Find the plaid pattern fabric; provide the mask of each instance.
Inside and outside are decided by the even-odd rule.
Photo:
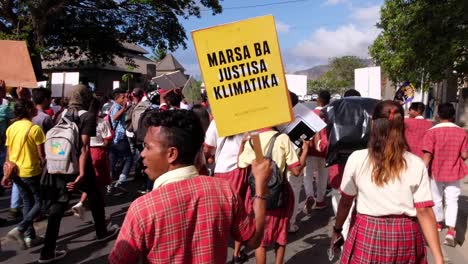
[[[423,151],[431,153],[433,157],[430,168],[430,174],[437,182],[450,182],[459,180],[468,175],[468,167],[461,158],[461,153],[468,150],[467,135],[464,129],[449,123],[448,125],[442,126],[439,124],[427,131],[423,141]]]
[[[214,177],[226,180],[227,181],[231,184],[231,187],[239,197],[243,200],[245,200],[248,186],[247,180],[249,173],[249,172],[247,168],[237,168],[233,170],[228,172],[220,173],[215,172]]]
[[[334,164],[330,166],[329,167],[329,174],[330,184],[333,189],[340,189],[340,186],[342,181],[345,165],[339,164]]]
[[[404,120],[405,128],[405,136],[409,147],[409,151],[414,154],[421,158],[423,157],[422,145],[424,136],[427,131],[432,127],[432,123],[428,120],[425,119],[407,118]]]
[[[426,250],[422,234],[416,219],[405,216],[396,216],[374,217],[361,214],[357,214],[346,241],[344,247],[340,263],[345,264],[349,263],[356,264],[368,264],[372,263],[379,264],[402,264],[411,263],[420,264],[427,263],[426,254]]]
[[[211,177],[198,176],[193,178],[164,185],[139,198],[132,203],[126,215],[122,228],[109,258],[109,263],[137,263],[141,257],[144,263],[226,263],[227,247],[229,234],[237,241],[247,241],[255,231],[255,227],[253,219],[246,216],[242,200],[232,190],[228,182],[224,180]]]
[[[287,241],[287,232],[289,225],[291,216],[292,216],[295,204],[294,197],[294,193],[288,181],[285,183],[286,193],[285,198],[287,201],[284,207],[275,209],[268,210],[266,211],[265,226],[263,238],[261,244],[262,247],[266,247],[275,244],[275,243],[286,247]],[[247,196],[245,206],[247,208],[247,212],[253,216],[254,213],[253,210],[250,187],[248,187]]]

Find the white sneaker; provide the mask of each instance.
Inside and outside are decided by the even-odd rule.
[[[290,224],[288,229],[287,232],[290,233],[294,233],[298,232],[299,228],[299,226],[298,225],[294,223],[295,224]]]
[[[82,203],[80,202],[71,208],[71,209],[75,216],[79,217],[82,221],[84,221],[85,213],[85,209]]]
[[[454,247],[456,246],[455,237],[455,233],[452,233],[448,232],[445,237],[444,244],[449,246]]]
[[[29,237],[25,237],[24,241],[27,248],[30,248],[43,244],[44,240],[44,237],[38,236],[35,237],[37,238],[32,239]]]
[[[19,231],[17,227],[16,227],[12,229],[12,230],[7,233],[7,237],[12,240],[17,242],[22,250],[26,248],[26,246],[24,238],[24,233]]]

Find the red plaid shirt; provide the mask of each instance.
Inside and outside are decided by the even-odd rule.
[[[468,150],[467,135],[465,130],[452,123],[441,123],[428,130],[424,136],[423,145],[423,151],[431,153],[433,157],[431,163],[430,172],[435,181],[442,182],[450,182],[459,180],[468,174],[468,168],[461,157],[461,153]]]
[[[328,137],[326,128],[321,129],[319,132],[320,137],[319,146],[314,145],[313,147],[309,148],[308,156],[313,156],[322,158],[326,158],[327,152],[328,141],[327,137]],[[316,114],[319,115],[322,119],[323,120],[321,112],[322,107],[317,107],[312,111]],[[319,152],[317,149],[318,147],[320,150]]]
[[[406,118],[404,122],[405,124],[405,136],[409,147],[409,151],[414,154],[421,158],[423,157],[422,144],[422,140],[424,136],[428,129],[432,128],[432,122],[428,120],[424,119],[414,118]]]
[[[242,200],[232,190],[228,182],[224,180],[211,177],[198,176],[191,179],[166,184],[139,198],[132,203],[127,213],[120,233],[109,258],[110,263],[136,263],[142,258],[145,263],[226,263],[228,238],[231,234],[236,241],[246,241],[254,234],[255,230],[254,220],[246,216]]]

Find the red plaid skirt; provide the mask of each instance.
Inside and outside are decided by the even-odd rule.
[[[247,179],[248,175],[248,171],[247,168],[237,168],[233,170],[228,172],[222,173],[214,173],[214,177],[221,178],[227,180],[230,184],[232,189],[244,200],[246,199],[246,193],[248,186]]]
[[[356,218],[345,243],[340,263],[344,264],[347,263],[357,264],[384,263],[409,263],[418,264],[427,263],[426,254],[426,250],[422,234],[416,218],[412,218],[407,216],[394,216],[374,217],[357,213]]]
[[[287,231],[289,226],[289,222],[293,212],[294,208],[294,195],[291,186],[287,181],[285,186],[287,194],[286,197],[287,201],[284,207],[275,209],[267,210],[266,214],[265,223],[265,228],[263,238],[261,244],[262,248],[276,243],[285,247],[287,243]],[[253,210],[250,191],[250,186],[247,192],[247,196],[245,204],[247,212],[253,215]]]

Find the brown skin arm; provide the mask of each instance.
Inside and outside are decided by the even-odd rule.
[[[432,159],[432,154],[427,152],[425,152],[423,156],[423,160],[426,166],[427,167],[428,167]]]
[[[89,152],[90,146],[89,148],[90,142],[90,137],[87,135],[81,135],[82,146],[81,149],[81,153],[79,157],[79,174],[76,178],[74,182],[71,182],[67,183],[67,187],[70,191],[74,191],[77,190],[83,179],[84,178],[87,159]]]
[[[44,165],[46,160],[45,157],[44,144],[38,144],[40,145],[36,145],[37,152],[42,166]]]
[[[461,153],[461,156],[463,160],[467,160],[468,158],[468,151],[465,151]]]
[[[4,175],[2,178],[1,183],[2,186],[6,187],[10,187],[12,184],[12,179],[8,178]],[[9,154],[8,147],[6,147],[6,154],[5,161],[9,161]]]
[[[253,201],[253,208],[255,217],[255,221],[256,229],[254,235],[250,239],[246,241],[246,245],[250,248],[255,249],[259,247],[264,234],[265,219],[266,211],[266,201],[262,199],[255,198]],[[266,197],[267,189],[267,184],[269,180],[271,172],[271,161],[264,159],[262,161],[258,162],[255,160],[252,161],[252,172],[255,178],[256,190],[256,196]]]
[[[123,114],[127,111],[129,107],[127,103],[128,102],[128,98],[126,98],[125,97],[124,102],[121,109],[118,111],[116,113],[112,118],[113,121],[118,120],[121,116]]]
[[[416,208],[417,216],[418,221],[427,243],[428,244],[434,258],[436,264],[440,264],[444,263],[443,255],[441,250],[438,232],[437,231],[436,220],[432,208],[428,207],[423,208]]]
[[[340,229],[342,228],[352,206],[354,199],[354,197],[346,196],[342,195],[338,206],[335,224],[334,228]],[[337,233],[333,231],[332,233],[332,237],[331,241],[332,245],[342,233]]]
[[[310,141],[308,141],[304,140],[302,147],[302,151],[300,157],[299,156],[299,161],[300,165],[289,169],[292,173],[293,175],[297,177],[300,175],[306,164],[306,161],[309,148],[310,144]]]

